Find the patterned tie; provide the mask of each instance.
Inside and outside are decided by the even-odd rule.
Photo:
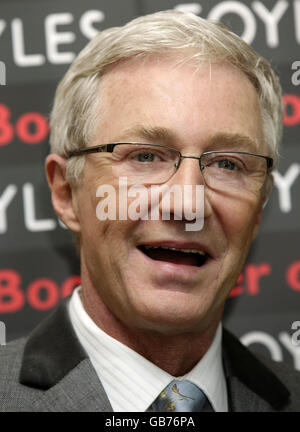
[[[188,381],[173,380],[159,395],[155,401],[152,404],[147,411],[154,412],[197,412],[201,411],[204,406],[206,401],[206,397],[204,393],[194,384]]]

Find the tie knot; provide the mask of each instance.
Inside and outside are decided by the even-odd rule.
[[[189,381],[185,380],[173,380],[159,395],[151,406],[148,411],[159,412],[196,412],[201,411],[206,401],[206,396],[199,387]]]

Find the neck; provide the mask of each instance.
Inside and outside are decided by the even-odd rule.
[[[81,291],[81,299],[85,310],[99,328],[115,339],[124,344],[151,362],[171,375],[176,377],[181,376],[187,373],[196,365],[206,352],[212,343],[219,322],[219,318],[212,324],[200,333],[192,331],[174,335],[168,335],[155,331],[129,327],[118,319],[105,305],[95,287],[91,284],[85,285],[83,280],[84,287]]]

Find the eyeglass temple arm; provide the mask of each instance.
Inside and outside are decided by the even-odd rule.
[[[67,158],[69,158],[75,156],[79,156],[83,154],[87,154],[101,152],[107,152],[112,153],[114,148],[117,144],[113,144],[115,143],[111,144],[107,144],[96,146],[89,147],[73,151],[69,153],[68,152]]]

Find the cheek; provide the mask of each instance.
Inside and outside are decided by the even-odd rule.
[[[222,256],[220,262],[220,269],[218,275],[217,286],[222,287],[223,297],[225,299],[234,285],[243,268],[248,255],[257,223],[259,210],[259,199],[256,197],[252,199],[232,199],[219,197],[214,206],[214,214],[217,220],[216,224],[219,230],[220,235],[224,241],[224,247]]]
[[[105,197],[110,190],[115,188],[112,181],[111,170],[108,166],[108,163],[105,159],[100,161],[96,154],[92,162],[86,162],[84,173],[81,185],[79,187],[77,194],[77,203],[78,215],[80,222],[82,236],[89,233],[94,232],[95,236],[102,231],[105,231],[105,221],[101,220],[97,216],[97,208],[99,201],[104,200]],[[98,195],[102,193],[102,197]]]
[[[126,245],[131,242],[132,233],[137,222],[129,219],[125,220],[118,220],[119,209],[118,194],[118,187],[106,180],[105,184],[102,180],[94,182],[90,182],[91,187],[83,189],[80,198],[79,215],[81,230],[81,235],[84,249],[93,250],[95,254],[105,261],[109,260],[111,256],[117,255],[119,257],[124,256]],[[110,193],[100,194],[103,196],[99,196],[99,187],[105,186]],[[127,203],[130,204],[130,199]]]
[[[228,247],[235,245],[240,250],[248,250],[253,237],[253,233],[258,222],[258,217],[260,208],[259,197],[254,195],[246,199],[245,197],[237,197],[233,198],[225,197],[222,199],[215,200],[214,208],[222,230],[227,240]]]

